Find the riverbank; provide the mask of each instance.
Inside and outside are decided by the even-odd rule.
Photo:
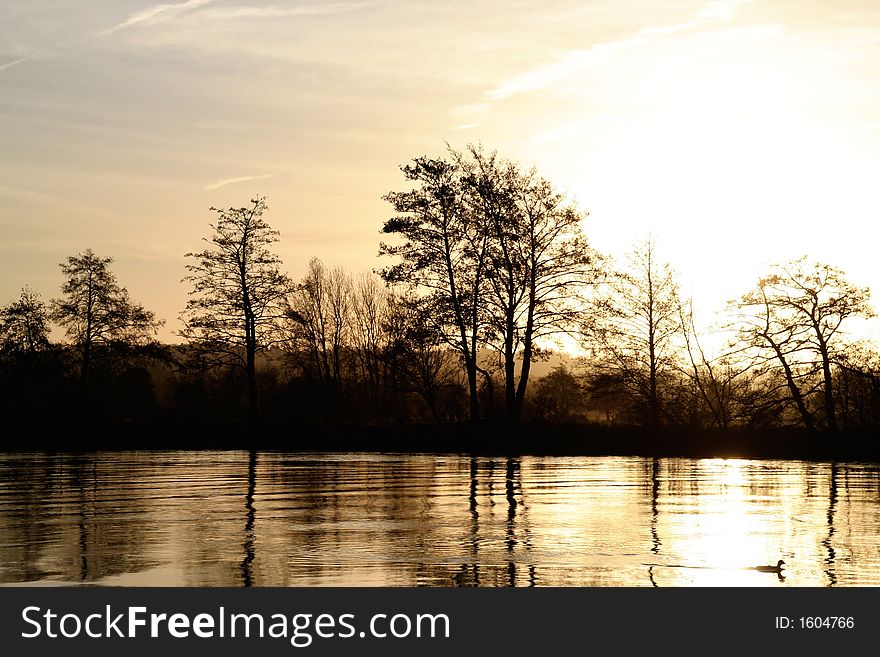
[[[368,426],[341,425],[248,427],[244,425],[155,425],[118,424],[95,427],[46,426],[12,429],[6,432],[0,450],[6,452],[39,451],[149,450],[170,449],[199,450],[207,449],[336,452],[460,453],[484,455],[555,455],[586,456],[618,455],[672,457],[793,459],[826,461],[835,460],[880,462],[880,435],[865,433],[813,434],[799,429],[703,431],[667,430],[651,431],[638,427],[572,424],[525,424],[518,426],[487,424]]]

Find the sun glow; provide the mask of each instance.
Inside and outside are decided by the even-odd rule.
[[[779,25],[732,27],[657,36],[652,41],[611,53],[607,63],[620,73],[608,80],[591,68],[580,69],[564,82],[554,83],[555,101],[565,94],[569,100],[567,115],[534,132],[530,155],[568,188],[591,214],[586,229],[598,247],[614,254],[625,252],[635,241],[651,234],[662,256],[680,271],[685,292],[695,297],[699,308],[713,312],[751,287],[768,263],[808,254],[844,266],[854,275],[870,282],[880,276],[864,245],[851,231],[830,229],[839,218],[866,226],[879,209],[865,174],[880,174],[878,131],[854,119],[853,112],[866,105],[866,97],[852,81],[852,66],[864,63],[844,53],[830,53]]]
[[[687,527],[681,533],[692,537],[691,543],[686,549],[679,547],[682,553],[693,555],[696,561],[720,569],[729,569],[733,571],[764,563],[779,552],[779,547],[766,544],[762,524],[765,520],[756,508],[749,505],[748,480],[744,470],[746,464],[737,460],[712,459],[700,463],[701,476],[711,481],[719,482],[716,490],[700,497],[698,505],[691,514],[681,516],[680,522]],[[743,572],[731,572],[730,577],[734,580],[742,582]]]

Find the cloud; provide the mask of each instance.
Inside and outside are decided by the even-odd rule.
[[[523,93],[538,90],[565,79],[577,72],[595,63],[609,53],[637,47],[656,39],[678,33],[697,29],[720,20],[730,21],[740,5],[749,3],[753,0],[712,0],[692,20],[665,25],[644,27],[631,36],[612,42],[595,44],[589,48],[572,50],[560,53],[557,60],[513,76],[485,92],[483,96],[483,102],[453,108],[454,113],[460,117],[464,114],[473,119],[487,114],[491,109],[491,104]],[[479,108],[468,112],[461,111],[468,108]],[[468,123],[465,127],[473,127],[477,123]]]
[[[138,25],[152,25],[170,22],[175,18],[195,14],[203,21],[217,21],[283,18],[287,17],[338,14],[357,10],[371,5],[371,2],[347,3],[324,3],[292,7],[276,6],[251,6],[247,5],[207,8],[201,11],[194,11],[214,2],[211,0],[189,0],[178,4],[159,4],[129,16],[126,20],[98,33],[100,36],[111,34]]]
[[[233,177],[221,180],[210,183],[204,187],[204,191],[212,191],[228,185],[236,184],[249,181],[266,179],[274,176],[276,174],[263,174],[265,175]]]
[[[0,72],[27,61],[33,58],[33,56],[26,56],[28,57],[23,57],[4,64],[0,64]]]
[[[644,42],[647,37],[636,36],[617,41],[597,44],[587,49],[574,50],[563,53],[558,61],[531,70],[513,77],[489,91],[485,96],[492,101],[499,101],[521,93],[543,88],[554,82],[567,78],[574,72],[590,64],[596,59],[609,52],[625,49]],[[484,112],[490,108],[485,103]]]
[[[199,8],[212,2],[214,0],[187,0],[186,2],[175,4],[161,4],[153,6],[129,16],[126,20],[98,33],[101,37],[139,24],[149,25],[169,21],[175,17]]]
[[[216,7],[199,13],[202,17],[207,19],[224,20],[280,18],[296,16],[335,14],[354,11],[368,6],[372,3],[362,2],[364,3],[330,3],[293,7],[280,7],[276,6],[260,7],[246,6]]]

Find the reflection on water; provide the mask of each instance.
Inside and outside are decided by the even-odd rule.
[[[773,461],[556,457],[493,458],[356,454],[302,455],[256,452],[155,452],[76,455],[0,455],[0,582],[232,586],[390,585],[395,586],[677,586],[710,585],[789,586],[880,585],[880,469],[875,465]],[[749,568],[781,559],[788,565],[783,577]]]

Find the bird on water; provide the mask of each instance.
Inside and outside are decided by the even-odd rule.
[[[763,565],[752,568],[760,572],[777,573],[781,573],[783,568],[782,568],[785,563],[784,561],[780,559],[775,566],[769,565]]]

